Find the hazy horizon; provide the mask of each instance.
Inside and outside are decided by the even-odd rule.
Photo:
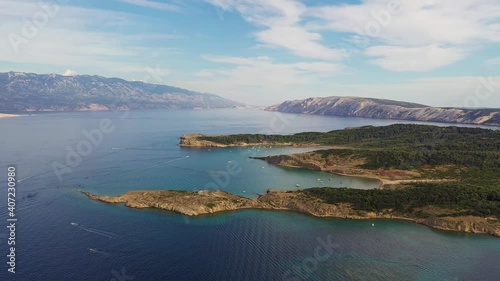
[[[500,41],[500,3],[492,0],[472,0],[463,2],[431,0],[417,3],[409,0],[370,0],[360,1],[344,0],[334,4],[328,4],[321,1],[206,0],[202,1],[163,1],[135,0],[50,2],[0,0],[2,23],[0,31],[5,37],[0,42],[0,72],[12,71],[69,75],[86,74],[174,86],[204,93],[211,93],[236,101],[258,106],[277,104],[286,100],[331,96],[354,96],[397,100],[444,107],[500,107],[500,56],[498,52]]]

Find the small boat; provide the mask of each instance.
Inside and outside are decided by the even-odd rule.
[[[72,222],[71,221],[71,225],[76,226],[79,224]]]
[[[372,223],[372,227],[374,227],[374,223]]]
[[[300,187],[300,184],[296,184],[295,186],[298,187]]]
[[[263,170],[265,167],[262,167]]]

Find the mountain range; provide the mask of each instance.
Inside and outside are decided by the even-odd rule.
[[[137,109],[179,109],[210,108],[229,108],[244,107],[245,105],[212,94],[200,93],[171,86],[151,84],[137,81],[128,81],[117,78],[107,78],[99,76],[80,75],[76,76],[65,76],[53,74],[38,74],[18,72],[0,73],[0,112],[42,111],[67,111],[90,110]]]
[[[197,92],[171,86],[152,84],[136,81],[127,81],[122,79],[88,75],[66,76],[54,74],[39,74],[19,72],[0,73],[0,112],[49,111],[113,110],[133,109],[202,109],[225,108],[242,108],[246,105],[211,94]],[[299,100],[287,101],[264,109],[268,111],[277,111],[287,113],[311,114],[350,117],[452,123],[500,126],[500,109],[480,109],[433,107],[421,104],[383,99],[331,96],[333,97],[318,97]]]
[[[500,109],[479,109],[451,108],[433,107],[420,104],[381,99],[333,96],[331,97],[319,97],[300,100],[286,101],[282,103],[265,108],[265,110],[272,111],[277,111],[287,113],[294,113],[352,117],[417,121],[451,123],[472,124],[494,126],[500,126]]]

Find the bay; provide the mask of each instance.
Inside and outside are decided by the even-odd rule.
[[[301,187],[325,186],[367,188],[376,188],[377,181],[337,176],[320,172],[278,167],[248,157],[301,152],[312,148],[258,147],[213,149],[184,148],[177,146],[180,136],[187,133],[222,134],[251,133],[267,133],[286,134],[307,131],[328,131],[353,126],[394,124],[398,121],[286,114],[252,110],[195,110],[175,111],[154,110],[150,111],[45,113],[16,118],[0,119],[0,171],[6,171],[8,166],[15,165],[18,171],[17,204],[17,262],[15,274],[8,274],[3,261],[0,280],[277,280],[499,280],[500,239],[488,236],[446,232],[403,221],[357,221],[333,219],[320,219],[290,212],[247,210],[193,218],[169,212],[156,210],[138,210],[89,200],[78,191],[84,190],[101,195],[116,195],[135,189],[166,189],[195,190],[217,188],[243,196],[254,197],[268,189],[295,189],[298,183]],[[102,141],[91,145],[88,153],[58,179],[54,166],[67,165],[69,152],[83,149],[82,142],[89,141],[85,135],[99,128],[104,119],[115,129],[102,135]],[[336,247],[320,261],[315,256],[315,250],[328,240]],[[0,198],[6,198],[6,172],[0,174]],[[7,253],[5,227],[0,227],[1,253]],[[4,222],[7,216],[6,200],[1,200],[0,216]]]

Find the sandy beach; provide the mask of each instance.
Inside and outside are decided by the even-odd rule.
[[[15,117],[17,117],[21,115],[12,114],[8,114],[0,113],[0,118],[4,118]]]

